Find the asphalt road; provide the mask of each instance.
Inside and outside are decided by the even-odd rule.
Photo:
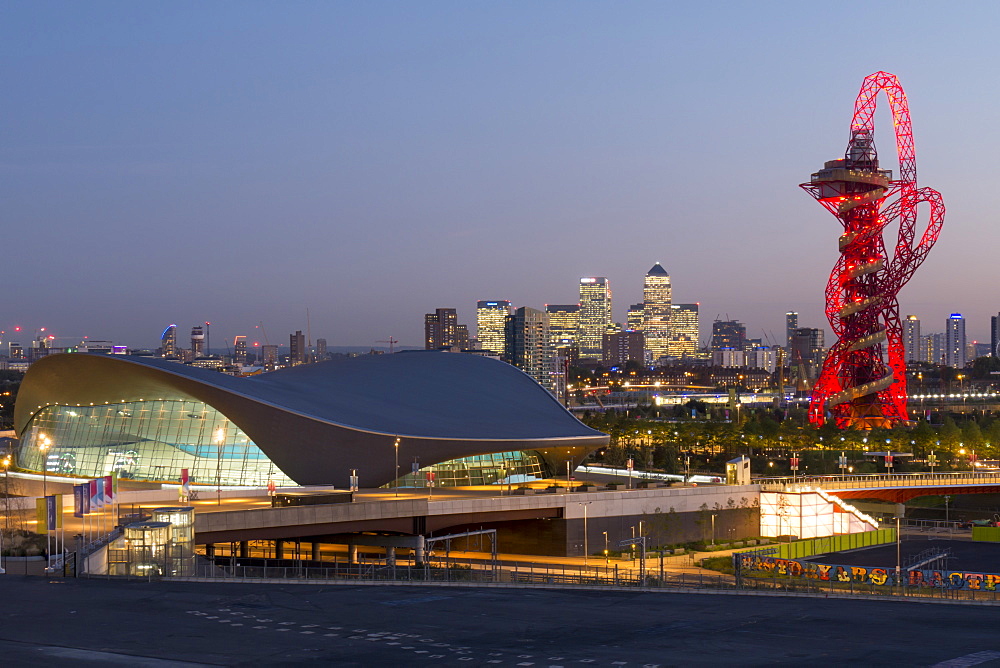
[[[382,586],[336,586],[61,580],[6,576],[0,579],[0,660],[4,666],[75,666],[292,665],[306,662],[340,666],[532,666],[805,665],[987,665],[1000,666],[1000,642],[993,631],[1000,620],[1000,607],[962,606],[909,602],[627,592]]]

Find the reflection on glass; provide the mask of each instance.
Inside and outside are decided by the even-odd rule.
[[[278,486],[294,485],[240,429],[212,407],[196,400],[153,400],[94,406],[48,406],[39,411],[30,422],[18,447],[16,464],[23,469],[58,474],[88,478],[116,473],[123,479],[172,482],[179,480],[182,470],[187,467],[192,483],[215,484],[218,471],[222,485],[264,486],[272,478]]]

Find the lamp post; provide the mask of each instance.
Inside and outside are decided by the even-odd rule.
[[[712,514],[711,516],[712,538],[712,545],[715,545],[715,526],[716,514]]]
[[[583,507],[584,517],[584,538],[583,542],[584,554],[584,566],[588,566],[588,511],[587,506],[593,502],[587,501],[589,502],[578,502]]]
[[[607,530],[601,533],[603,533],[605,545],[604,551],[604,555],[606,560],[606,564],[607,566],[610,562],[608,544],[608,535]]]
[[[52,443],[50,439],[47,435],[43,434],[40,437],[40,441],[39,449],[42,454],[43,491],[43,497],[47,495],[47,452]]]
[[[398,458],[399,454],[400,438],[397,436],[394,443],[395,463],[395,481],[394,479],[395,496],[398,497],[399,479],[399,469]]]

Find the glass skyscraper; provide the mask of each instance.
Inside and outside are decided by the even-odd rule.
[[[505,300],[477,301],[477,335],[480,349],[500,355],[504,354],[505,327],[506,321],[511,312],[511,302]]]
[[[579,284],[580,298],[579,331],[577,340],[580,358],[585,359],[599,359],[602,355],[602,343],[603,337],[612,323],[612,298],[610,286],[608,279],[604,277],[582,277]]]
[[[645,348],[649,351],[654,362],[660,358],[668,355],[669,349],[672,290],[670,276],[660,264],[656,263],[647,273],[644,280],[643,297],[643,330],[645,338]]]

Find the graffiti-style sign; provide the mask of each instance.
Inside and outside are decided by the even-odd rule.
[[[817,563],[803,560],[785,559],[776,557],[758,556],[752,553],[734,554],[735,567],[741,572],[757,571],[782,576],[846,583],[869,584],[880,586],[898,586],[894,568],[867,567]],[[1000,574],[976,572],[929,570],[902,571],[901,577],[905,586],[992,591],[997,591],[1000,583]]]

